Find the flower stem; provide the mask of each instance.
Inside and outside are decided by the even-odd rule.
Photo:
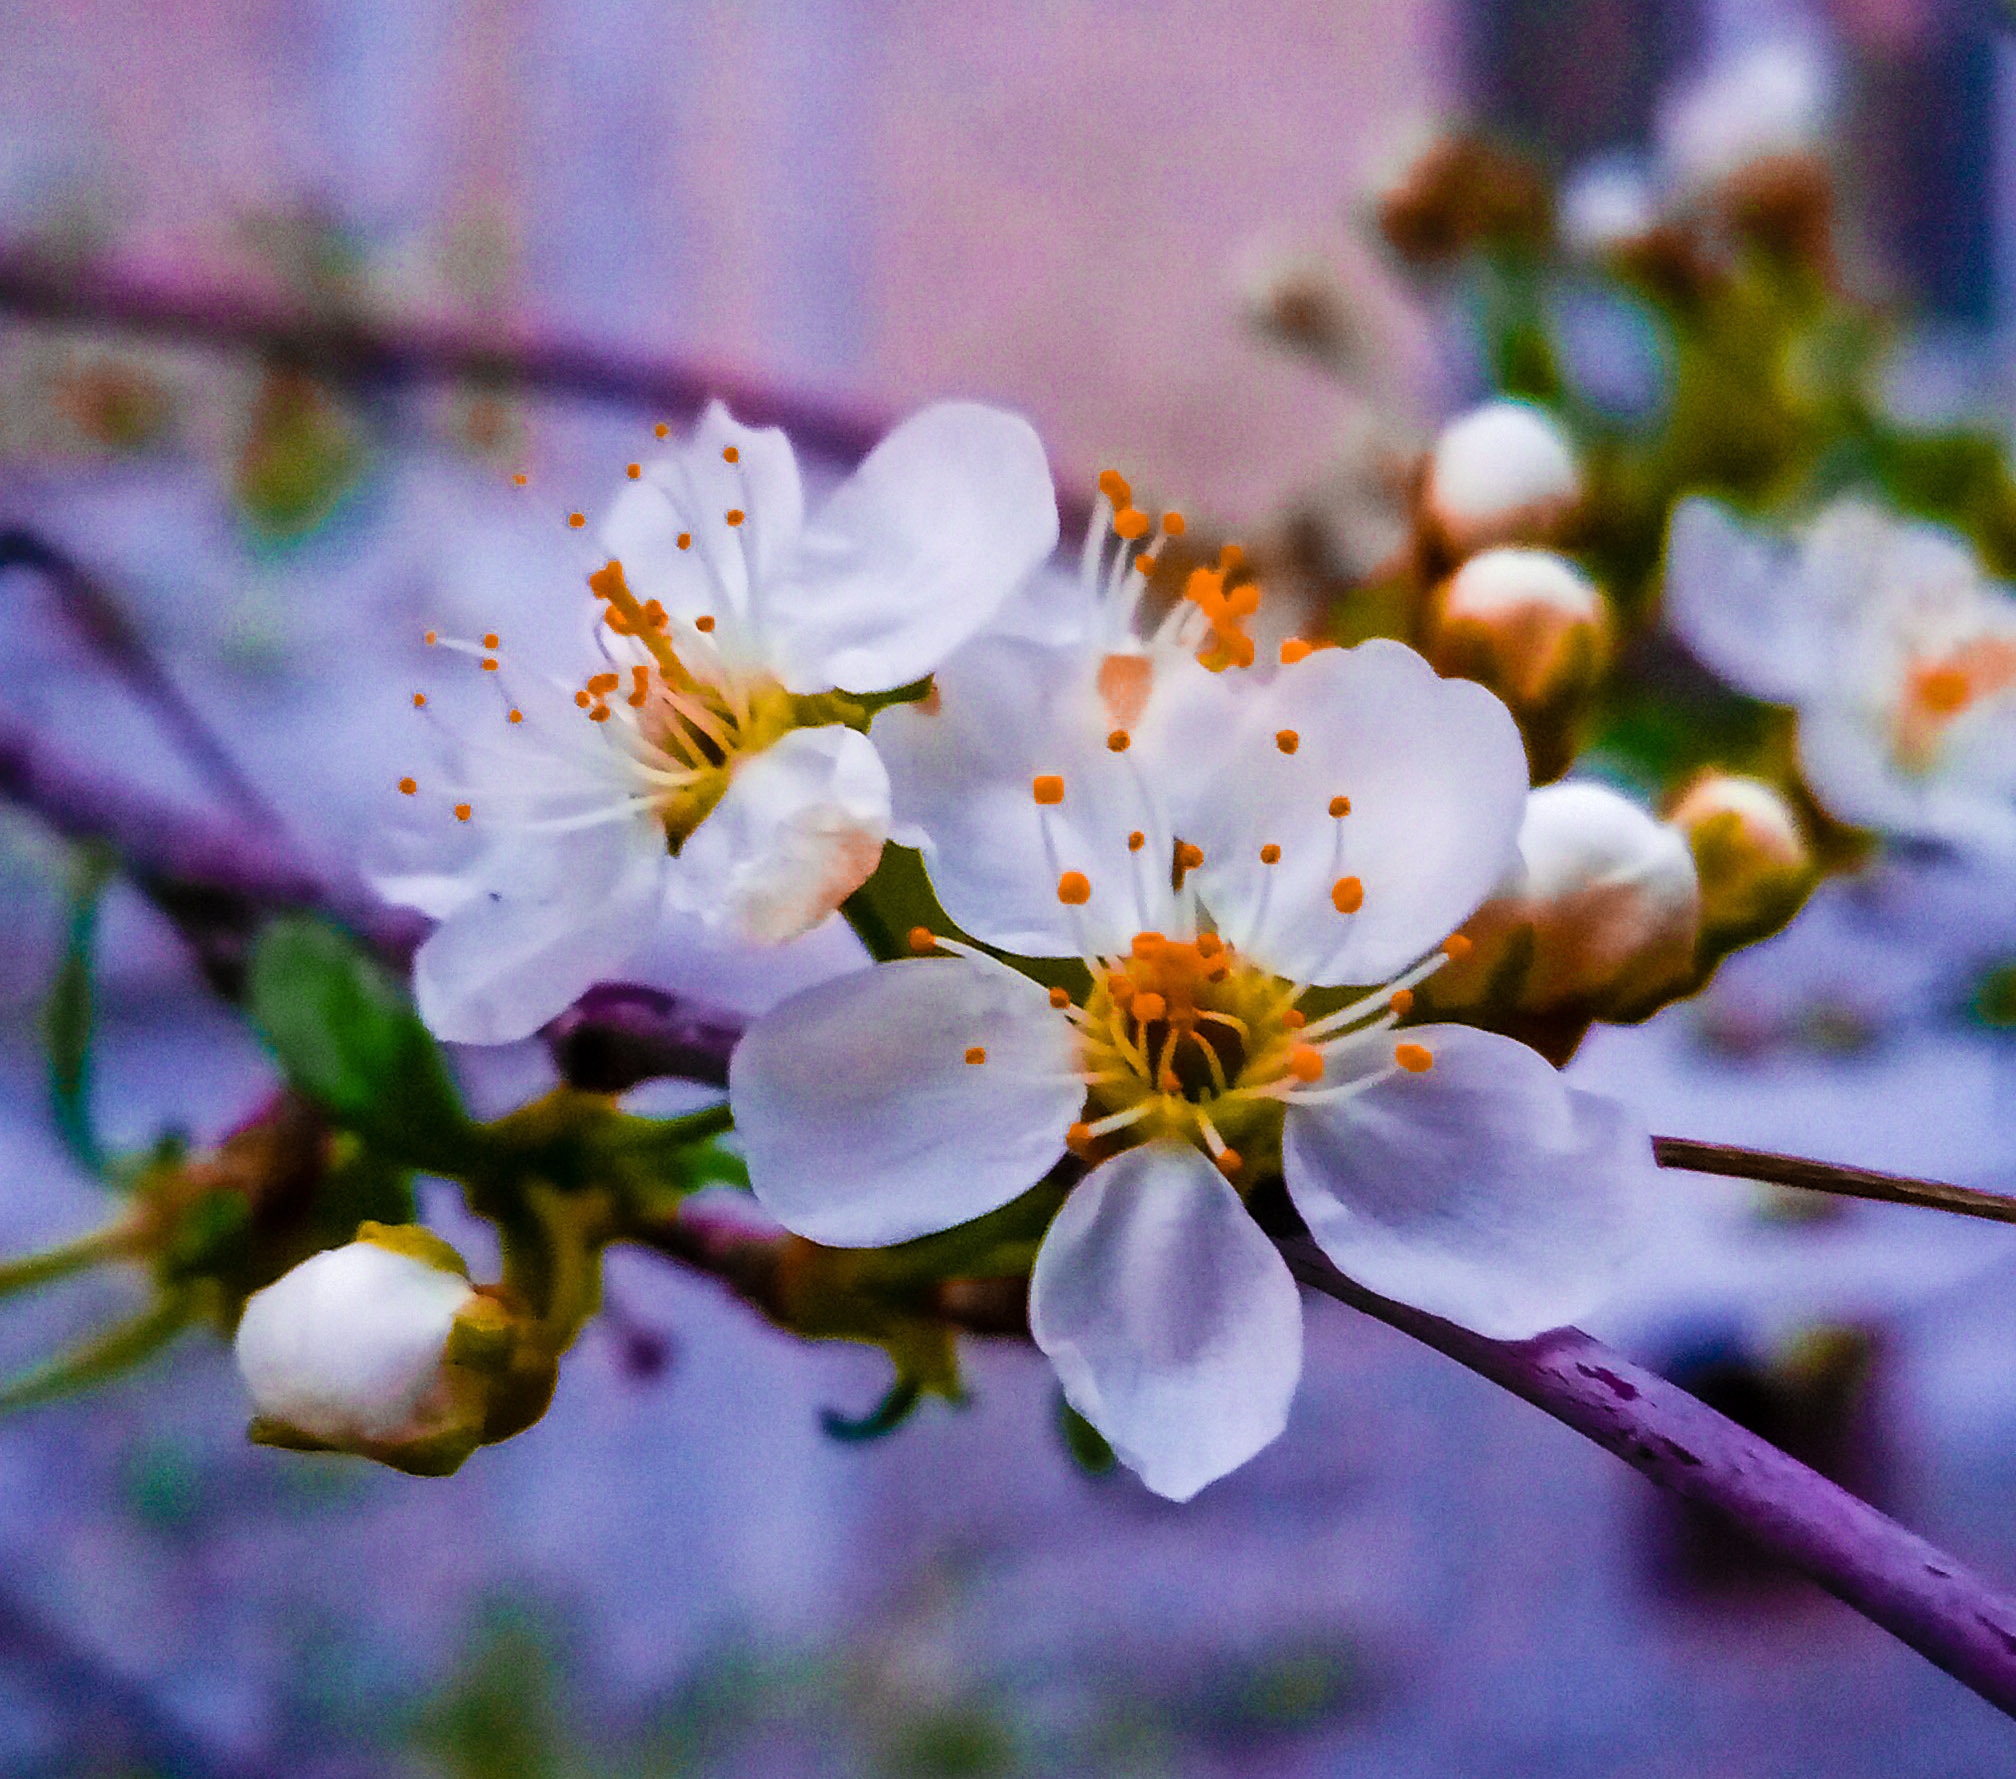
[[[1782,1559],[1904,1642],[2012,1718],[2016,1716],[2016,1604],[1949,1556],[1757,1436],[1576,1329],[1565,1327],[1523,1342],[1497,1342],[1366,1291],[1340,1274],[1310,1241],[1294,1238],[1279,1243],[1292,1271],[1305,1285],[1391,1325],[1524,1399],[1630,1464],[1662,1488],[1719,1513],[1767,1554]]]
[[[2016,1198],[1937,1181],[1913,1178],[1781,1154],[1674,1137],[1653,1137],[1654,1158],[1661,1167],[1754,1180],[1787,1187],[1862,1199],[1918,1206],[1997,1222],[2016,1223]]]

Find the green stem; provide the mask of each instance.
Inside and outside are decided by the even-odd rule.
[[[190,1322],[194,1308],[185,1296],[164,1296],[147,1309],[0,1385],[0,1415],[42,1404],[107,1381],[138,1366],[172,1341]]]
[[[42,1251],[0,1261],[0,1297],[14,1295],[130,1255],[136,1238],[130,1224],[116,1223]]]

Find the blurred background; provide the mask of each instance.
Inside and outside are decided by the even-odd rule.
[[[236,768],[204,771],[36,574],[0,577],[0,712],[71,759],[276,831],[340,865],[400,771],[421,626],[540,625],[578,573],[561,516],[602,494],[686,392],[731,391],[834,454],[925,399],[970,394],[1029,413],[1068,492],[1109,462],[1221,531],[1262,536],[1314,502],[1369,561],[1392,543],[1367,450],[1413,450],[1486,384],[1458,302],[1404,278],[1365,226],[1375,196],[1442,123],[1484,123],[1564,172],[1650,154],[1666,97],[1765,39],[1797,39],[1831,92],[1845,238],[1904,328],[1884,368],[1896,411],[2008,428],[2007,341],[2016,303],[2016,34],[1989,0],[1251,0],[961,5],[633,0],[0,0],[0,526],[63,550],[105,580]],[[0,1422],[0,1770],[27,1775],[1296,1775],[1962,1779],[2016,1764],[2010,1725],[1881,1632],[1677,1513],[1615,1461],[1427,1351],[1330,1303],[1312,1304],[1306,1379],[1286,1438],[1186,1509],[1073,1463],[1047,1366],[1025,1349],[975,1346],[967,1407],[933,1403],[886,1440],[849,1444],[821,1426],[874,1404],[887,1369],[875,1353],[791,1341],[700,1281],[629,1255],[546,1421],[443,1482],[250,1448],[228,1354],[197,1336],[108,1390]],[[2016,1255],[2004,1231],[1877,1205],[1821,1216],[1735,1183],[1668,1174],[1672,1226],[1658,1280],[1593,1326],[2002,1580],[2016,1580]],[[1645,1026],[1599,1028],[1574,1073],[1643,1107],[1654,1129],[2016,1190],[2016,1052],[1980,971],[2016,949],[2005,886],[1949,872],[1832,883],[1793,927]],[[270,1090],[271,1069],[146,903],[115,888],[101,910],[97,1110],[112,1140],[217,1139]],[[0,813],[0,1238],[21,1249],[91,1226],[103,1209],[48,1117],[39,1021],[64,949],[73,860],[42,823]],[[659,978],[753,1008],[852,955],[839,929],[758,967],[670,942]],[[0,1358],[20,1367],[131,1300],[106,1276],[0,1318]],[[1350,323],[1329,375],[1279,345],[1275,298],[1313,266]],[[414,348],[338,382],[245,342],[302,323]],[[572,367],[542,392],[427,374],[474,341]],[[502,1110],[550,1078],[533,1046],[461,1060],[478,1103]],[[1577,349],[1629,382],[1634,342],[1593,314]],[[472,1241],[444,1192],[429,1213]]]

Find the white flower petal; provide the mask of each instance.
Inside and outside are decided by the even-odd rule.
[[[1280,1256],[1227,1181],[1193,1147],[1160,1142],[1126,1151],[1101,1164],[1071,1194],[1043,1240],[1031,1281],[1030,1314],[1033,1335],[1058,1372],[1066,1397],[1153,1491],[1180,1502],[1253,1457],[1283,1431],[1299,1376],[1303,1338],[1298,1292]]]
[[[1349,1100],[1288,1107],[1283,1161],[1290,1195],[1318,1244],[1338,1267],[1363,1286],[1496,1338],[1523,1339],[1583,1315],[1610,1290],[1642,1234],[1652,1161],[1644,1129],[1617,1103],[1572,1089],[1544,1059],[1511,1039],[1466,1027],[1426,1025],[1403,1034],[1432,1053],[1433,1067],[1421,1074],[1401,1073]]]
[[[258,1412],[334,1445],[354,1440],[394,1441],[415,1435],[442,1383],[442,1356],[456,1317],[475,1295],[467,1279],[366,1240],[316,1254],[249,1299],[234,1339],[235,1357]]]
[[[760,604],[763,586],[784,572],[799,547],[804,521],[804,494],[792,448],[782,430],[744,427],[719,402],[711,404],[688,441],[645,463],[641,479],[625,484],[600,529],[604,548],[623,565],[626,582],[641,602],[656,598],[673,617],[686,622],[703,615],[725,620],[748,614],[752,596]],[[728,524],[731,510],[743,514],[739,524]],[[687,549],[677,546],[682,533],[690,539]]]
[[[668,903],[677,911],[696,915],[710,924],[759,943],[780,943],[812,930],[871,875],[879,861],[890,822],[889,780],[869,738],[841,725],[791,732],[739,765],[724,796],[686,841],[668,870]]]
[[[1178,827],[1204,851],[1198,893],[1232,941],[1283,977],[1331,984],[1376,982],[1404,968],[1454,930],[1497,885],[1511,860],[1528,784],[1525,754],[1510,714],[1493,695],[1472,681],[1440,679],[1420,656],[1396,642],[1372,641],[1347,650],[1319,650],[1243,696],[1237,733],[1209,739],[1209,771],[1195,771],[1179,797]],[[1364,901],[1356,913],[1340,913],[1331,892],[1344,876],[1360,880]],[[1331,818],[1330,799],[1348,796],[1350,814]],[[1262,847],[1280,847],[1278,864],[1261,863]],[[1295,751],[1283,752],[1277,736],[1293,731]]]
[[[731,1059],[730,1093],[753,1187],[764,1207],[790,1230],[831,1246],[883,1246],[946,1229],[996,1209],[1035,1185],[1064,1153],[1064,1136],[1082,1104],[1074,1032],[1040,987],[1004,969],[960,959],[917,959],[885,964],[811,988],[754,1022]],[[985,1060],[966,1060],[975,1047]]]
[[[990,638],[971,644],[938,672],[933,704],[894,707],[877,718],[873,734],[889,765],[895,819],[905,839],[922,847],[935,892],[952,920],[965,931],[1018,956],[1075,956],[1085,944],[1097,950],[1124,950],[1137,931],[1166,929],[1171,916],[1167,837],[1135,854],[1127,845],[1129,833],[1154,827],[1134,764],[1107,748],[1114,724],[1095,691],[1096,663],[1086,652]],[[1092,900],[1073,910],[1057,900],[1058,874],[1070,869],[1086,875]],[[1041,774],[1064,779],[1064,799],[1046,809],[1033,802],[1033,782]]]
[[[888,690],[920,679],[977,632],[1054,550],[1058,533],[1055,499],[1042,446],[1032,428],[1018,416],[974,403],[941,403],[925,409],[891,433],[836,492],[807,528],[794,567],[761,592],[761,616],[773,664],[790,690],[810,692],[836,687],[865,694]]]
[[[1821,686],[1828,675],[1827,607],[1809,596],[1819,590],[1799,574],[1794,549],[1744,525],[1726,508],[1708,499],[1691,498],[1677,506],[1669,528],[1664,595],[1665,621],[1693,655],[1734,687],[1771,702],[1795,703]]]
[[[420,1014],[432,1032],[450,1041],[497,1045],[530,1035],[598,979],[615,974],[648,939],[662,906],[667,856],[662,828],[648,816],[585,829],[564,838],[527,836],[513,851],[490,854],[493,863],[515,857],[521,868],[515,880],[497,872],[486,886],[449,912],[414,957],[414,988]]]

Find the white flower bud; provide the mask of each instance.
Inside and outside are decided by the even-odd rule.
[[[1433,980],[1437,1005],[1461,1005],[1508,993],[1515,1009],[1532,1015],[1574,1011],[1607,1018],[1640,1016],[1691,975],[1701,919],[1700,891],[1691,854],[1682,836],[1622,795],[1596,783],[1568,782],[1530,792],[1518,842],[1518,861],[1499,890],[1463,929],[1474,945],[1468,957]]]
[[[1661,107],[1657,129],[1662,161],[1670,183],[1685,193],[1718,184],[1763,159],[1815,151],[1827,127],[1832,106],[1831,80],[1817,44],[1787,35],[1761,43],[1714,66]]]
[[[1513,537],[1536,538],[1550,535],[1579,503],[1584,490],[1574,447],[1557,422],[1543,409],[1523,401],[1499,400],[1477,407],[1445,426],[1432,449],[1424,492],[1427,509],[1459,555]]]
[[[1607,157],[1578,170],[1560,194],[1556,222],[1563,243],[1574,256],[1597,260],[1647,234],[1659,220],[1653,189],[1643,167],[1626,159]]]
[[[1750,942],[1777,930],[1802,904],[1817,879],[1814,859],[1798,818],[1783,796],[1766,781],[1712,770],[1695,780],[1672,810],[1668,823],[1684,836],[1692,852],[1701,888],[1704,929],[1723,946]]]
[[[1573,730],[1609,659],[1610,621],[1607,603],[1598,588],[1569,561],[1549,551],[1500,545],[1471,557],[1437,590],[1428,656],[1442,675],[1475,679],[1495,691],[1521,723],[1535,774],[1546,779],[1565,769],[1575,752]]]
[[[260,1416],[332,1447],[393,1446],[435,1433],[454,1407],[443,1360],[458,1317],[478,1297],[450,1248],[422,1231],[365,1226],[367,1234],[341,1248],[316,1253],[248,1300],[235,1339],[236,1360]]]

